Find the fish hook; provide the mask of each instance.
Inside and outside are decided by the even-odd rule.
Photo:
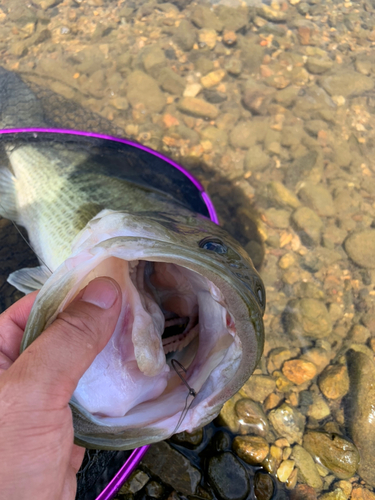
[[[177,434],[176,433],[182,422],[186,416],[197,394],[196,390],[190,386],[184,376],[187,371],[183,365],[178,361],[176,359],[172,359],[171,362],[172,366],[176,373],[184,384],[188,389],[188,393],[186,398],[185,405],[175,429],[174,428],[173,434]],[[191,395],[193,398],[188,407],[188,399]],[[179,371],[179,368],[183,372]]]

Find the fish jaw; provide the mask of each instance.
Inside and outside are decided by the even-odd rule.
[[[126,230],[117,228],[109,239],[110,219],[103,232],[98,231],[98,221],[91,225],[97,229],[76,239],[73,256],[60,265],[41,289],[29,318],[22,344],[22,351],[46,328],[88,282],[100,275],[113,276],[118,282],[120,274],[125,282],[119,284],[123,291],[123,305],[118,324],[110,342],[80,381],[71,401],[77,443],[93,448],[112,449],[128,449],[169,438],[180,424],[178,431],[190,431],[211,421],[219,412],[224,402],[236,393],[253,371],[262,352],[263,342],[262,315],[251,294],[224,264],[204,252],[182,246],[178,237],[152,224],[146,238],[133,220],[134,224],[127,224]],[[187,367],[186,380],[198,395],[192,399],[185,385],[166,360],[160,335],[162,319],[141,297],[136,298],[131,282],[125,283],[134,262],[153,262],[155,266],[177,266],[196,292],[196,302],[200,312],[199,337],[182,349],[183,357],[178,352],[173,355]],[[116,342],[116,337],[132,322],[124,319],[130,303],[133,317],[137,307],[141,307],[152,317],[147,320],[153,327],[148,336],[136,335],[135,339],[126,336],[124,349],[126,358],[116,358]],[[103,387],[105,377],[112,375],[99,370],[106,364],[113,366],[122,365],[122,376],[116,379],[116,370],[111,383],[119,396],[116,401],[103,399],[93,406],[84,399],[85,391],[92,387],[92,381],[100,380]],[[151,361],[158,367],[148,372]],[[148,225],[142,216],[143,228]]]

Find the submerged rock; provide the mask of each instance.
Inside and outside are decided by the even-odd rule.
[[[363,231],[357,232],[352,234],[346,239],[344,247],[346,252],[351,259],[358,265],[365,268],[374,269],[375,267],[375,229],[369,229]]]
[[[278,408],[270,412],[269,419],[275,430],[278,436],[286,438],[290,444],[297,443],[301,443],[305,424],[305,418],[299,411],[284,403]]]
[[[304,298],[299,300],[294,299],[289,302],[286,311],[286,325],[288,333],[295,337],[300,337],[305,336],[317,339],[323,338],[329,335],[332,331],[332,325],[327,308],[324,303],[319,300],[308,298]]]
[[[362,479],[370,486],[375,487],[375,435],[374,431],[375,409],[375,363],[371,358],[364,354],[350,349],[347,354],[348,369],[350,382],[349,399],[348,397],[347,406],[346,418],[351,437],[358,449],[360,454],[361,460],[358,472]]]
[[[354,444],[338,434],[315,431],[307,431],[303,439],[303,446],[314,458],[318,462],[328,468],[334,475],[340,479],[346,479],[352,477],[356,472],[359,462],[359,454],[357,449]]]
[[[247,471],[239,461],[235,457],[231,452],[223,452],[210,458],[208,464],[207,472],[209,480],[213,487],[221,498],[225,500],[243,500],[249,493],[250,488]]]
[[[201,473],[189,463],[191,462],[181,454],[173,449],[166,442],[161,442],[152,445],[143,459],[141,463],[145,466],[154,474],[160,477],[162,481],[172,486],[177,491],[186,496],[194,494],[198,484],[201,479]]]
[[[293,450],[291,458],[294,459],[295,463],[298,468],[298,475],[299,481],[307,484],[307,485],[317,489],[321,489],[323,487],[323,483],[316,466],[312,457],[303,447],[299,445],[294,445]]]

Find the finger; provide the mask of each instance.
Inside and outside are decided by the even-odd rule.
[[[30,404],[36,405],[40,408],[53,408],[64,407],[69,401],[75,389],[80,378],[109,340],[117,323],[121,307],[121,289],[113,279],[101,277],[90,282],[78,299],[72,302],[42,334],[25,350],[4,375],[12,375],[18,382]]]
[[[20,346],[26,324],[33,304],[36,298],[38,292],[33,292],[20,299],[0,315],[0,353],[2,353],[13,362],[19,355]]]

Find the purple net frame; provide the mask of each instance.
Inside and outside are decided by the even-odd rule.
[[[198,190],[207,208],[211,221],[219,225],[217,213],[209,196],[205,191],[201,183],[189,172],[182,166],[160,153],[138,143],[129,140],[108,135],[91,132],[65,129],[43,128],[17,128],[15,129],[8,129],[0,130],[0,135],[8,134],[35,133],[47,133],[66,134],[79,136],[90,137],[111,141],[128,145],[147,152],[161,159],[180,171],[191,181]],[[111,500],[117,493],[143,458],[150,445],[146,445],[133,450],[131,454],[114,477],[95,500]]]

